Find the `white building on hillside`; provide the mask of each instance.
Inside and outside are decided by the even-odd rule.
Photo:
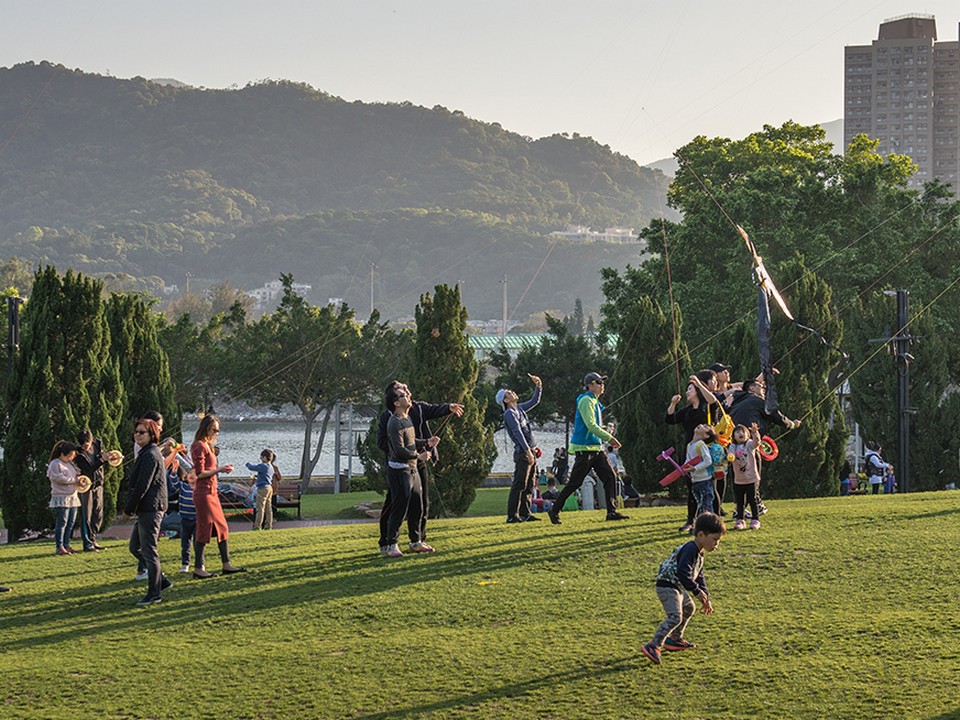
[[[575,242],[618,242],[622,243],[635,242],[639,239],[633,228],[610,227],[600,231],[593,231],[589,227],[580,225],[567,225],[563,231],[554,231],[549,234],[567,238]]]
[[[283,283],[279,280],[273,280],[268,282],[263,286],[247,292],[247,295],[255,299],[254,310],[264,310],[276,303],[282,295],[283,291]],[[292,288],[296,293],[305,298],[307,298],[313,286],[307,284],[293,283]]]

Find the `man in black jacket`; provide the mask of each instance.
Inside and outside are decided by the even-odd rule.
[[[436,447],[439,438],[435,439],[429,426],[429,421],[451,414],[461,417],[464,411],[464,405],[456,403],[431,404],[415,400],[408,414],[413,424],[418,452],[426,449],[430,451],[429,461],[417,460],[417,470],[420,478],[422,503],[419,514],[419,541],[410,545],[410,550],[414,552],[431,552],[435,551],[426,541],[426,524],[429,513],[429,483],[432,478],[431,466],[436,463],[439,457]],[[387,540],[387,519],[390,513],[391,503],[391,493],[387,490],[380,516],[380,536],[379,543],[381,554],[386,554]],[[389,452],[387,441],[387,426],[392,412],[387,408],[378,418],[377,445],[385,454]],[[409,391],[408,387],[399,381],[394,381],[387,386],[384,394],[388,395],[395,390]]]
[[[749,379],[742,382],[743,390],[734,394],[733,403],[729,409],[729,414],[735,425],[743,425],[748,428],[755,422],[761,433],[765,433],[772,423],[792,430],[799,428],[802,423],[798,420],[792,420],[777,409],[774,413],[767,413],[765,405],[765,389],[761,381],[757,379]],[[760,490],[758,482],[757,493],[757,501],[761,515],[766,513],[767,509],[760,497]],[[759,469],[761,461],[758,452],[757,466]]]
[[[85,429],[78,433],[77,441],[79,448],[74,462],[82,474],[90,478],[92,484],[88,492],[80,494],[80,526],[84,552],[97,551],[104,549],[97,543],[97,536],[101,529],[103,518],[103,489],[106,460],[100,439],[94,438],[90,430]]]
[[[743,390],[735,394],[729,413],[735,425],[743,425],[748,428],[756,422],[761,433],[766,433],[771,423],[793,430],[800,427],[800,421],[790,419],[777,409],[774,413],[767,413],[765,406],[765,391],[762,382],[756,379],[751,379],[743,382]]]
[[[146,595],[138,601],[136,605],[145,606],[161,601],[161,592],[172,584],[162,573],[157,546],[160,530],[160,524],[167,509],[168,503],[166,475],[163,457],[158,446],[160,439],[160,426],[155,420],[141,418],[136,425],[133,437],[140,450],[130,472],[128,495],[124,509],[124,517],[138,516],[133,531],[139,536],[139,550],[148,574],[148,589]]]

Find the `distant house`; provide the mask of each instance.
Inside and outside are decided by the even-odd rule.
[[[567,225],[564,230],[551,232],[551,235],[564,237],[576,242],[611,242],[624,243],[637,242],[638,238],[633,228],[612,227],[606,228],[602,231],[593,231],[589,227],[580,225]]]
[[[265,310],[273,306],[280,298],[283,292],[283,283],[279,280],[273,280],[268,282],[263,286],[247,292],[247,295],[253,298],[255,302],[253,310]],[[311,285],[305,284],[293,283],[292,288],[296,293],[305,298],[307,298],[312,289]]]

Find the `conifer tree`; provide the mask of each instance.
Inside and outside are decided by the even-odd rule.
[[[157,316],[141,296],[130,294],[112,294],[106,306],[111,332],[112,355],[119,361],[120,379],[125,389],[125,403],[121,414],[126,427],[149,410],[159,411],[164,416],[164,436],[181,437],[181,415],[176,403],[167,354],[159,341]],[[125,450],[132,450],[132,441],[124,429],[123,445]]]
[[[105,447],[117,447],[117,424],[124,397],[116,362],[110,356],[110,333],[101,296],[102,283],[70,272],[61,279],[52,266],[39,270],[35,277],[33,293],[22,315],[21,346],[14,373],[7,385],[7,401],[12,410],[4,441],[4,461],[1,483],[4,518],[11,539],[16,540],[27,530],[42,530],[52,525],[53,516],[48,507],[50,491],[45,472],[52,446],[59,439],[75,440],[78,430],[88,427],[103,440]],[[108,472],[105,493],[105,514],[113,515],[118,471]]]
[[[440,434],[439,461],[434,469],[435,479],[431,486],[431,508],[433,513],[446,516],[461,516],[469,507],[475,497],[476,489],[488,475],[496,454],[492,429],[482,424],[487,402],[478,400],[474,393],[479,375],[479,366],[467,342],[465,330],[467,313],[462,304],[459,287],[437,285],[433,297],[428,293],[421,296],[415,315],[416,326],[415,370],[409,383],[415,399],[422,398],[430,402],[459,402],[465,406],[463,417],[449,419]]]
[[[609,375],[606,393],[601,399],[608,409],[603,418],[617,421],[617,436],[622,444],[619,454],[636,487],[650,491],[660,490],[657,481],[669,472],[670,466],[657,460],[657,454],[669,447],[675,447],[674,459],[683,456],[683,434],[663,422],[664,411],[674,393],[682,394],[691,373],[689,356],[685,344],[679,339],[681,320],[677,311],[675,338],[673,321],[655,300],[643,293],[635,283],[641,278],[631,267],[621,276],[614,270],[605,269],[603,288],[606,299],[602,309],[601,335],[612,334],[617,336],[616,357]],[[679,390],[677,358],[679,362]]]
[[[830,372],[842,359],[840,354],[819,341],[815,336],[799,329],[772,307],[771,346],[773,362],[779,373],[775,381],[781,411],[789,418],[802,420],[802,426],[793,432],[774,425],[768,433],[779,444],[779,458],[763,466],[762,486],[764,497],[811,497],[837,494],[847,432],[837,395],[828,382]],[[834,310],[831,287],[815,273],[808,271],[800,257],[795,258],[779,266],[775,275],[780,286],[790,288],[787,301],[792,313],[806,325],[816,329],[833,344],[841,346],[843,339],[843,324]],[[755,344],[756,330],[754,315],[753,338]]]

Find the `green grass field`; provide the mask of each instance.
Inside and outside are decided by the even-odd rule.
[[[162,561],[175,584],[159,605],[141,609],[133,605],[143,592],[123,543],[112,540],[106,552],[55,558],[50,542],[0,547],[0,583],[14,588],[0,596],[0,697],[4,718],[506,718],[513,720],[541,718],[957,718],[960,714],[956,552],[960,539],[960,492],[773,502],[760,531],[730,532],[705,566],[716,613],[694,618],[686,634],[699,648],[665,655],[663,665],[654,667],[638,651],[662,618],[652,581],[659,563],[679,541],[680,508],[632,509],[627,523],[606,523],[601,512],[566,513],[559,528],[547,522],[507,525],[498,516],[431,522],[434,555],[384,559],[376,553],[375,525],[352,525],[237,533],[230,539],[235,561],[249,567],[247,574],[198,582],[176,574],[179,541],[161,541]]]
[[[301,513],[304,519],[318,519],[323,520],[352,519],[364,517],[353,509],[360,502],[382,502],[383,496],[373,491],[336,494],[309,494],[302,497]],[[478,488],[475,499],[465,517],[499,516],[506,515],[505,511],[509,488]],[[286,519],[295,519],[296,511],[284,510]]]

